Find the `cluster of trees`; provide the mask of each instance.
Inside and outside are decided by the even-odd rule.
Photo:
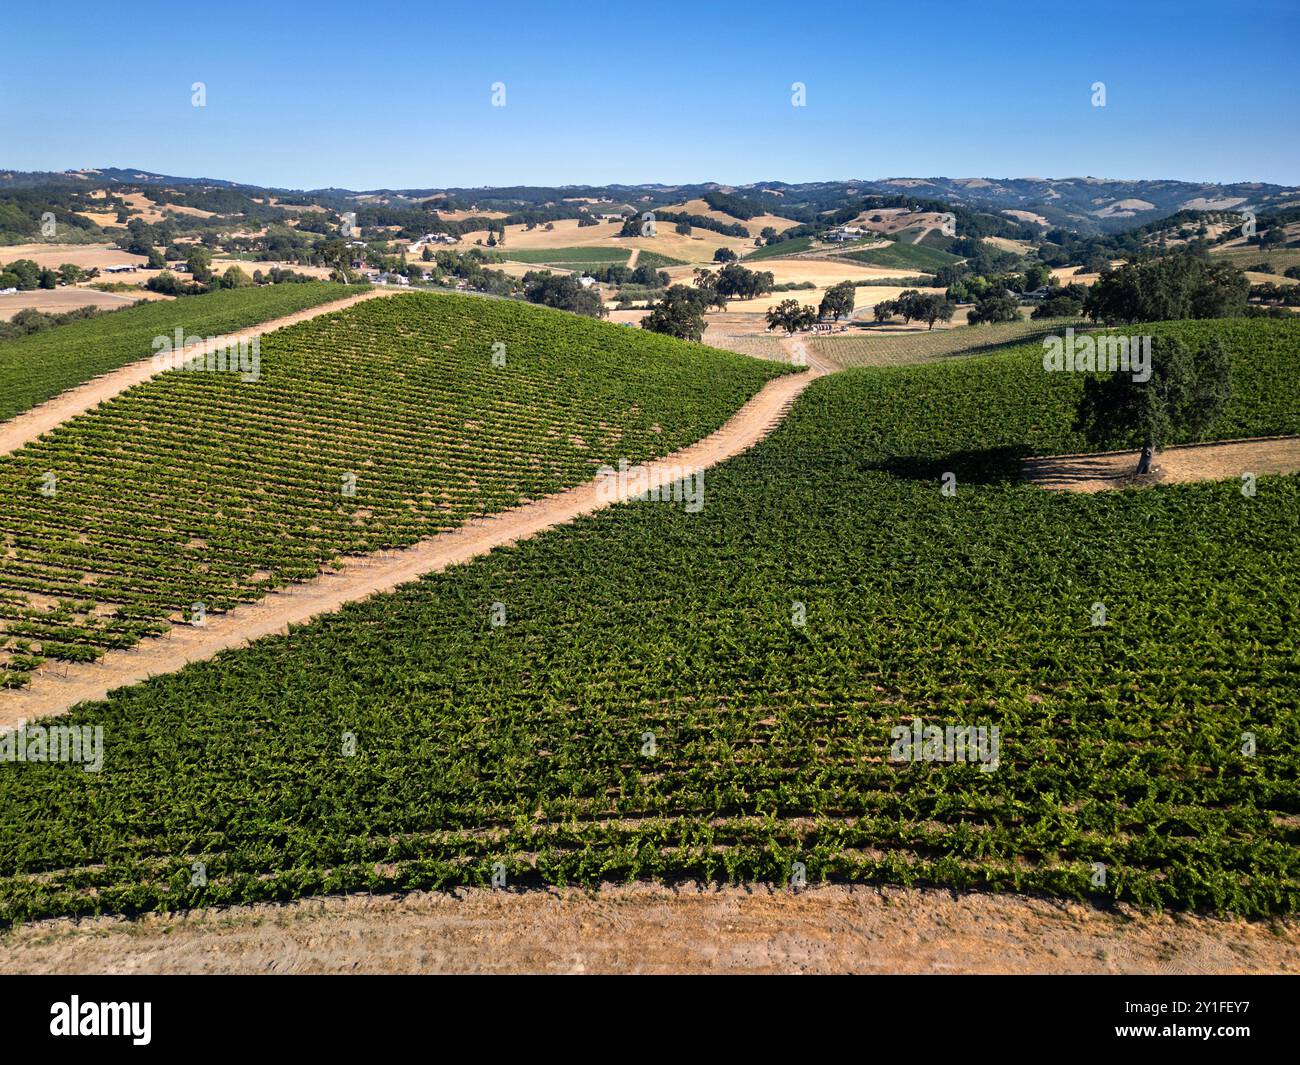
[[[38,188],[16,188],[0,190],[0,243],[24,243],[42,239],[42,226],[46,214],[54,214],[58,224],[64,232],[73,229],[77,240],[88,240],[100,234],[99,226],[75,212],[88,209],[81,201],[81,190],[63,189],[56,186],[43,186]]]
[[[666,271],[658,271],[648,264],[631,268],[617,263],[605,266],[593,266],[586,270],[587,275],[600,282],[617,286],[634,285],[655,288],[663,288],[669,285],[670,277]]]
[[[737,262],[729,262],[718,271],[696,270],[693,284],[697,288],[714,291],[718,301],[711,300],[708,305],[718,306],[725,309],[725,301],[729,299],[751,299],[770,294],[775,288],[774,274],[769,271],[756,271],[748,269]]]
[[[692,285],[673,285],[666,290],[647,316],[641,320],[641,328],[699,342],[706,327],[704,315],[709,308],[725,309],[727,300],[754,298],[771,293],[774,288],[774,276],[771,272],[750,270],[736,262],[730,262],[716,272],[697,268]],[[815,320],[817,311],[812,311]]]
[[[1273,274],[1280,273],[1269,260],[1260,262],[1242,267],[1245,272],[1255,272]],[[1300,265],[1295,265],[1287,268],[1282,272],[1284,277],[1300,280]]]
[[[989,294],[1009,290],[1015,293],[1029,292],[1054,284],[1051,268],[1041,262],[1027,260],[1019,271],[992,273],[973,273],[958,277],[948,284],[946,294],[949,299],[957,303],[973,302]],[[936,275],[936,284],[942,284],[940,277]],[[939,273],[950,277],[942,269]]]
[[[1036,306],[1031,317],[1037,319],[1064,317],[1077,317],[1082,314],[1083,305],[1087,297],[1087,287],[1077,283],[1059,289],[1051,294]]]
[[[37,289],[54,289],[60,284],[73,284],[99,276],[98,268],[84,269],[73,264],[64,264],[56,268],[40,267],[31,259],[18,259],[0,268],[0,289],[15,288],[25,291]]]
[[[202,272],[206,275],[203,280],[187,280],[168,270],[162,270],[147,281],[146,286],[149,290],[173,296],[194,295],[224,289],[249,287],[256,283],[255,278],[251,277],[239,266],[231,265],[224,273],[218,276],[209,268]]]
[[[156,224],[147,223],[137,217],[127,223],[125,234],[117,239],[118,246],[129,253],[139,255],[148,255],[156,246],[167,247],[175,243],[179,230],[171,220],[164,220]]]
[[[1280,247],[1287,244],[1289,238],[1284,228],[1280,225],[1272,225],[1266,230],[1255,234],[1247,238],[1246,244],[1261,246],[1261,248]]]
[[[765,208],[751,201],[732,194],[711,191],[704,194],[703,198],[710,208],[744,221],[765,213]]]
[[[955,305],[943,295],[935,294],[925,294],[913,289],[902,291],[897,299],[878,302],[873,309],[873,314],[877,322],[883,323],[897,315],[902,317],[906,324],[914,320],[927,322],[928,328],[932,329],[935,321],[950,321],[957,310]]]
[[[290,283],[307,283],[317,280],[311,276],[285,268],[274,267],[267,271],[255,270],[252,276],[252,280],[255,285]]]
[[[1129,264],[1103,274],[1090,290],[1083,309],[1085,314],[1094,321],[1112,324],[1183,319],[1198,319],[1243,316],[1246,312],[1250,286],[1243,272],[1230,263],[1182,253]]]
[[[752,234],[740,223],[725,223],[707,216],[679,212],[654,210],[655,220],[660,223],[672,223],[717,232],[723,235],[746,239]],[[625,220],[618,237],[642,236],[643,221],[640,214],[634,214]]]
[[[521,291],[519,281],[503,271],[489,268],[483,264],[489,261],[483,253],[474,248],[464,252],[440,250],[433,257],[434,268],[430,273],[431,279],[438,283],[446,283],[451,279],[463,281],[470,290],[503,296],[515,296]]]
[[[593,287],[584,287],[574,276],[567,274],[554,274],[548,271],[529,271],[523,278],[525,298],[531,302],[558,309],[597,318],[604,317],[607,313],[598,291]]]
[[[70,322],[93,317],[103,313],[99,307],[80,307],[66,312],[56,313],[47,313],[28,308],[18,311],[8,322],[0,320],[0,340],[8,340],[27,335]]]
[[[1292,285],[1282,285],[1272,282],[1268,282],[1253,286],[1249,290],[1249,299],[1267,303],[1276,304],[1289,307],[1300,306],[1300,284]]]

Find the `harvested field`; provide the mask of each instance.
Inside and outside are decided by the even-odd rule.
[[[99,268],[102,272],[105,267],[128,264],[140,266],[147,262],[146,257],[125,252],[109,244],[30,243],[17,245],[0,246],[0,263],[9,263],[19,259],[30,259],[39,266],[56,268],[64,264],[72,264],[86,269]],[[121,279],[128,280],[138,276],[127,274]]]
[[[140,300],[165,300],[174,298],[145,290],[128,293],[108,293],[85,287],[66,287],[49,290],[36,289],[0,296],[0,320],[9,320],[21,310],[30,309],[48,313],[60,313],[87,306],[110,309],[128,306]]]

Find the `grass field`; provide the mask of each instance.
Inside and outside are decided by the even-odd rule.
[[[894,242],[885,247],[856,251],[846,251],[843,256],[865,264],[892,268],[930,271],[960,261],[960,257],[927,246]]]
[[[624,265],[630,256],[630,248],[601,247],[570,247],[535,249],[515,249],[507,247],[494,249],[507,259],[519,262],[563,266],[576,269],[583,265]]]
[[[1068,326],[1082,327],[1085,323],[1077,319],[1047,319],[953,327],[949,329],[857,333],[845,336],[813,337],[809,341],[815,353],[837,366],[848,368],[900,366],[943,359],[958,355],[983,354],[1015,344],[1061,332]],[[875,303],[874,294],[869,294],[866,301]]]
[[[1043,374],[1037,344],[980,359],[895,370],[852,370],[814,382],[772,438],[708,473],[706,506],[698,515],[658,503],[624,504],[252,646],[76,709],[67,723],[105,727],[105,771],[55,764],[0,764],[0,920],[282,899],[311,894],[488,883],[498,862],[511,882],[581,883],[654,877],[787,882],[797,861],[809,877],[1026,892],[1253,915],[1296,910],[1299,900],[1300,665],[1294,628],[1300,593],[1300,478],[1264,477],[1250,500],[1231,481],[1084,496],[1046,493],[1018,479],[1020,455],[1079,449],[1070,421],[1079,377]],[[1155,326],[1196,340],[1217,333],[1233,351],[1235,397],[1213,435],[1259,435],[1300,430],[1295,323],[1233,320]],[[892,730],[918,718],[932,725],[998,727],[998,764],[891,761]],[[510,621],[493,628],[486,607],[503,602]],[[956,471],[956,496],[940,494],[941,472]],[[1094,602],[1107,605],[1107,625],[1089,623]]]
[[[765,245],[743,256],[744,261],[755,261],[774,258],[782,258],[809,251],[813,248],[814,238],[810,236],[804,236]]]
[[[0,667],[0,686],[22,686],[40,659],[84,661],[153,633],[170,616],[189,619],[189,603],[220,611],[289,581],[311,576],[337,555],[403,546],[462,522],[588,480],[603,463],[635,462],[674,450],[713,431],[780,369],[735,355],[524,304],[462,297],[409,295],[370,302],[271,334],[261,341],[261,378],[249,383],[232,373],[172,371],[131,390],[1,460],[0,649],[12,653]],[[39,491],[47,472],[58,479],[53,497]],[[491,364],[496,343],[505,344],[505,366]]]
[[[308,283],[225,290],[124,309],[96,318],[71,323],[28,336],[0,342],[0,420],[5,420],[89,379],[154,353],[153,338],[172,335],[177,327],[183,327],[187,336],[209,337],[235,331],[362,291],[361,287]]]
[[[618,265],[628,265],[634,248],[628,247],[595,246],[591,247],[580,247],[510,251],[500,252],[508,260],[528,264],[537,264],[564,270],[579,271],[595,266]],[[688,265],[682,260],[647,250],[639,250],[635,266],[647,266],[656,269]]]

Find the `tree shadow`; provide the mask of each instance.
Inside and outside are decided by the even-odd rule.
[[[1023,480],[1022,466],[1024,459],[1032,455],[1031,449],[1022,445],[995,448],[961,451],[938,458],[926,456],[894,457],[872,464],[874,468],[903,479],[942,483],[945,474],[954,474],[957,484],[1004,484]]]

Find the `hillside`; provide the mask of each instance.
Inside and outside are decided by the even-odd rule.
[[[172,337],[179,327],[185,336],[209,337],[231,332],[359,292],[361,288],[327,283],[307,283],[224,290],[174,301],[133,306],[28,336],[0,342],[0,421],[6,420],[78,384],[155,353],[154,339],[159,336]]]
[[[524,304],[459,296],[405,295],[367,302],[263,337],[260,376],[252,382],[235,373],[167,371],[0,460],[0,495],[7,500],[0,528],[7,549],[0,559],[0,686],[19,686],[46,660],[86,661],[192,618],[194,603],[216,612],[317,572],[340,555],[403,546],[485,514],[589,480],[600,466],[663,455],[710,433],[783,367]],[[57,479],[53,496],[40,490],[50,473]]]
[[[708,504],[699,515],[656,504],[624,504],[277,637],[76,709],[70,721],[113,730],[112,771],[97,778],[65,766],[0,767],[0,920],[485,883],[501,868],[512,886],[652,878],[784,882],[800,862],[809,877],[1006,891],[1252,915],[1296,911],[1300,856],[1291,837],[1297,774],[1294,621],[1300,582],[1295,566],[1300,480],[1266,477],[1247,501],[1233,481],[1064,498],[1019,480],[1019,457],[1080,448],[1070,423],[1079,377],[1041,373],[1041,346],[948,364],[840,373],[813,383],[772,438],[709,473]],[[1214,321],[1156,326],[1194,340],[1217,334],[1233,354],[1234,401],[1210,432],[1229,437],[1300,431],[1296,322]],[[997,765],[892,762],[896,729],[913,721],[1000,729]],[[492,626],[486,606],[507,603],[509,622]],[[942,472],[956,471],[956,497],[939,493]],[[1093,603],[1107,605],[1107,625],[1089,623]],[[1244,730],[1258,739],[1253,758],[1240,750]]]

